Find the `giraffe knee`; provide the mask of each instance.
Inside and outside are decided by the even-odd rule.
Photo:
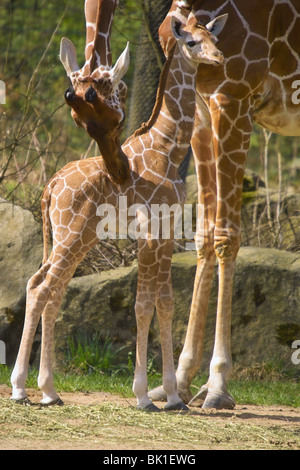
[[[167,295],[160,295],[157,297],[156,304],[156,308],[158,316],[163,316],[164,320],[168,320],[173,318],[174,310],[174,298],[172,292],[171,292]]]
[[[195,241],[197,253],[197,258],[200,259],[208,259],[212,257],[214,258],[215,256],[214,247],[213,234],[209,234],[208,236],[198,236],[198,233],[195,238]]]
[[[152,317],[154,312],[154,308],[155,306],[154,301],[151,299],[136,299],[135,308],[135,315],[137,319],[142,318],[148,317]]]
[[[34,289],[41,285],[45,280],[47,274],[51,265],[49,264],[51,263],[47,262],[43,264],[42,264],[36,273],[28,280],[27,285],[27,292],[30,292],[31,289]]]
[[[229,261],[235,259],[236,256],[239,249],[239,242],[223,237],[225,238],[215,241],[214,246],[214,250],[217,257],[220,262],[224,262],[228,260]]]

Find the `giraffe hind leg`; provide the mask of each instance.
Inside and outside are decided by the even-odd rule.
[[[50,263],[47,262],[31,277],[27,284],[27,293],[25,318],[22,336],[18,354],[14,368],[11,376],[12,392],[12,399],[19,402],[28,404],[27,393],[26,395],[25,387],[31,350],[34,337],[41,315],[47,300],[47,297],[43,289],[43,285],[50,267]]]
[[[38,380],[38,384],[43,394],[42,404],[46,405],[57,404],[61,404],[61,400],[55,391],[53,386],[52,363],[52,357],[53,341],[55,321],[58,313],[62,297],[71,278],[78,264],[88,250],[86,249],[77,259],[72,256],[67,268],[66,263],[71,251],[67,250],[64,258],[63,253],[57,254],[55,247],[50,257],[37,272],[28,282],[27,289],[27,295],[25,319],[23,331],[17,359],[11,376],[12,392],[12,399],[21,402],[26,401],[27,397],[25,386],[28,370],[30,354],[34,337],[39,320],[42,315],[42,338],[40,368]]]
[[[54,248],[50,258],[52,262],[51,270],[49,273],[50,278],[49,283],[49,295],[43,311],[42,320],[42,337],[40,366],[38,380],[38,385],[42,392],[43,396],[41,404],[46,406],[57,405],[62,405],[63,403],[59,396],[56,392],[54,388],[52,366],[53,348],[55,324],[62,298],[79,262],[82,260],[89,249],[87,244],[81,251],[77,251],[73,254],[71,249],[67,247],[58,249]]]

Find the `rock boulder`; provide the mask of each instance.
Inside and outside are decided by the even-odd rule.
[[[33,215],[29,211],[0,199],[0,340],[4,341],[6,346],[6,357],[7,363],[14,361],[17,352],[23,326],[23,322],[25,310],[26,290],[26,286],[28,279],[37,271],[42,259],[42,236],[40,224],[35,221]]]

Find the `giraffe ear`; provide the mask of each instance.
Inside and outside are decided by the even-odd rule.
[[[211,32],[214,36],[218,36],[219,34],[222,30],[228,18],[228,14],[225,14],[217,17],[206,25],[206,29]]]
[[[65,69],[68,76],[70,76],[72,72],[79,70],[79,67],[77,62],[76,49],[74,45],[71,41],[66,38],[62,38],[61,40],[60,47],[60,60],[62,63]]]
[[[128,41],[125,49],[117,61],[115,65],[110,71],[111,78],[114,85],[115,86],[117,86],[122,78],[124,76],[128,69],[130,61],[129,47],[129,43]]]
[[[178,39],[182,39],[184,35],[182,29],[182,22],[174,16],[172,16],[171,19],[171,30],[174,37],[178,40]]]

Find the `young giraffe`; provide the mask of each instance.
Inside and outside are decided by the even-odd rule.
[[[189,145],[193,127],[195,110],[195,82],[197,66],[202,62],[217,65],[223,63],[223,55],[215,46],[216,37],[209,32],[213,30],[216,35],[222,28],[228,16],[224,15],[210,22],[206,27],[194,23],[184,27],[176,18],[172,19],[172,32],[176,40],[176,45],[164,69],[154,111],[147,125],[138,131],[125,142],[123,149],[128,158],[131,176],[120,186],[105,173],[102,157],[72,162],[59,171],[48,183],[42,196],[42,207],[44,227],[44,254],[42,268],[28,281],[25,324],[19,352],[11,380],[13,387],[12,399],[21,400],[26,399],[25,384],[31,347],[35,330],[42,313],[42,340],[40,369],[38,383],[43,393],[43,404],[57,403],[59,398],[53,387],[52,370],[52,347],[55,321],[63,294],[78,264],[97,242],[97,226],[100,220],[98,208],[107,203],[118,209],[120,195],[127,198],[127,208],[137,204],[150,210],[152,204],[183,204],[185,197],[185,187],[177,171]],[[176,391],[175,371],[173,362],[172,335],[173,296],[170,275],[173,239],[150,238],[138,240],[138,282],[135,309],[137,325],[136,367],[133,388],[140,409],[159,410],[149,399],[147,393],[147,345],[149,328],[155,305],[160,325],[163,362],[163,384],[168,401],[165,409],[186,409]],[[50,221],[52,225],[53,239],[53,250],[48,258],[48,236]],[[137,219],[143,224],[143,219]]]
[[[300,56],[299,30],[300,22],[300,4],[298,0],[274,0],[246,2],[242,0],[196,0],[179,2],[184,7],[191,3],[195,16],[205,21],[225,11],[230,19],[230,34],[223,33],[219,39],[221,48],[226,58],[225,67],[214,69],[210,66],[199,67],[197,78],[197,96],[195,125],[192,141],[198,184],[198,202],[204,205],[204,232],[196,234],[199,242],[197,266],[191,309],[185,342],[176,374],[180,395],[187,404],[192,398],[190,385],[201,364],[207,307],[216,257],[219,263],[219,285],[215,342],[208,380],[190,404],[201,405],[205,408],[233,408],[236,404],[227,391],[227,382],[232,368],[231,353],[231,308],[232,286],[235,263],[240,244],[240,221],[242,186],[245,165],[253,124],[257,123],[278,134],[293,136],[300,135],[300,108],[299,104]],[[167,56],[173,42],[170,32],[170,18],[177,5],[174,0],[170,11],[160,29],[160,40]],[[152,399],[162,399],[162,388],[150,392]],[[184,8],[181,15],[186,15]]]
[[[75,47],[71,41],[65,38],[61,39],[60,59],[63,64],[72,84],[65,93],[65,99],[68,105],[72,108],[71,115],[76,124],[84,128],[93,139],[97,142],[107,170],[117,183],[121,183],[128,177],[129,171],[127,158],[122,151],[119,139],[125,118],[125,104],[127,93],[126,84],[121,80],[129,67],[129,49],[128,45],[112,69],[112,64],[110,44],[110,39],[113,17],[119,0],[85,0],[86,35],[85,58],[85,64],[80,70],[78,66]]]

